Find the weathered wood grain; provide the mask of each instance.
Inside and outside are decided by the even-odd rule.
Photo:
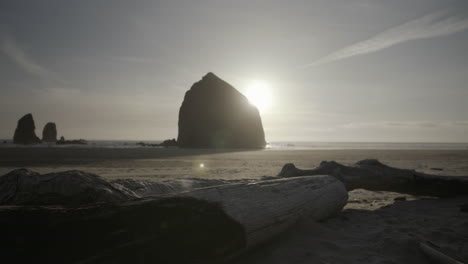
[[[348,195],[343,183],[331,176],[322,175],[320,176],[313,176],[299,177],[294,180],[288,179],[271,180],[248,184],[233,184],[201,189],[181,194],[182,195],[220,203],[225,212],[244,226],[248,242],[247,247],[253,247],[262,242],[283,231],[293,224],[301,217],[306,216],[313,220],[320,220],[340,212],[347,202]]]

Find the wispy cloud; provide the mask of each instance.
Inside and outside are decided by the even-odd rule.
[[[376,52],[389,47],[412,40],[425,39],[448,35],[468,29],[468,17],[453,15],[450,10],[446,9],[441,11],[435,12],[405,23],[393,28],[384,31],[366,40],[354,44],[334,52],[311,63],[303,66],[305,68],[315,66],[356,56]]]
[[[388,128],[435,128],[458,127],[468,127],[468,121],[464,120],[456,120],[454,121],[445,121],[441,122],[427,121],[391,121],[369,122],[357,122],[340,125],[341,128],[358,129],[375,127]]]
[[[112,57],[112,59],[119,62],[132,63],[153,64],[158,62],[157,61],[151,58],[140,57],[132,56],[118,56],[116,57]]]
[[[43,80],[59,82],[64,82],[59,78],[58,74],[52,71],[41,65],[32,59],[18,44],[15,39],[10,36],[5,34],[0,34],[0,50],[23,70],[26,72]]]

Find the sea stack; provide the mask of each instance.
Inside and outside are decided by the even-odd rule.
[[[48,122],[44,127],[42,134],[42,140],[45,142],[56,142],[57,140],[57,133],[56,124],[52,122]]]
[[[179,147],[188,148],[263,148],[266,144],[264,132],[260,115],[258,110],[255,106],[251,105],[246,97],[229,84],[210,72],[199,81],[193,84],[190,90],[186,92],[183,102],[180,108],[178,126],[179,129],[177,142]]]
[[[18,121],[17,128],[16,128],[14,136],[13,141],[15,144],[36,144],[41,142],[41,140],[36,136],[35,131],[35,125],[34,120],[32,114],[29,113],[24,116]]]

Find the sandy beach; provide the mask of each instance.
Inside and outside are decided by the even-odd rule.
[[[429,241],[441,247],[442,252],[466,262],[468,258],[468,214],[460,211],[460,206],[468,203],[468,197],[441,199],[414,196],[388,192],[374,192],[362,190],[350,191],[348,204],[338,216],[319,223],[303,219],[289,231],[265,245],[235,261],[241,263],[428,263],[418,248],[418,241]],[[107,148],[0,148],[0,174],[2,175],[15,168],[23,167],[42,173],[69,170],[82,170],[98,174],[110,180],[127,178],[160,181],[195,177],[200,178],[233,180],[240,179],[258,179],[264,176],[276,176],[285,163],[293,163],[300,168],[313,168],[323,160],[333,160],[348,165],[367,158],[375,158],[390,166],[408,169],[413,169],[430,174],[460,176],[468,176],[468,150],[274,150],[240,151],[144,148],[113,149]]]

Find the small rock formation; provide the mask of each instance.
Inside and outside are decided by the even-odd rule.
[[[106,202],[115,202],[124,201],[138,197],[135,193],[118,185],[114,185],[97,175],[80,171],[69,171],[45,174],[41,174],[25,169],[16,169],[5,175],[0,177],[0,205],[79,205]]]
[[[37,144],[41,142],[41,140],[36,136],[35,131],[35,125],[34,120],[32,114],[29,113],[22,117],[18,122],[17,127],[14,134],[13,143],[16,144]]]
[[[164,140],[162,143],[156,144],[158,143],[151,143],[141,142],[137,142],[136,145],[143,147],[166,147],[164,148],[173,147],[177,147],[178,145],[177,141],[174,139],[166,139],[168,140]]]
[[[157,144],[142,142],[137,142],[136,145],[143,147],[158,147],[161,145]]]
[[[176,140],[177,139],[167,139],[169,140],[165,140],[160,144],[159,145],[163,147],[174,147],[178,146],[178,144]]]
[[[42,140],[45,142],[56,142],[57,140],[57,133],[56,124],[52,122],[48,122],[44,127],[42,134]]]
[[[60,140],[56,141],[56,144],[59,145],[87,145],[87,141],[83,139],[73,140],[64,140],[66,139],[62,136],[61,135]]]
[[[266,145],[263,127],[258,109],[249,103],[248,99],[232,86],[212,73],[208,73],[199,81],[193,84],[190,90],[186,92],[183,103],[180,108],[178,125],[179,129],[178,139],[177,140],[179,147],[188,148],[262,148]]]

